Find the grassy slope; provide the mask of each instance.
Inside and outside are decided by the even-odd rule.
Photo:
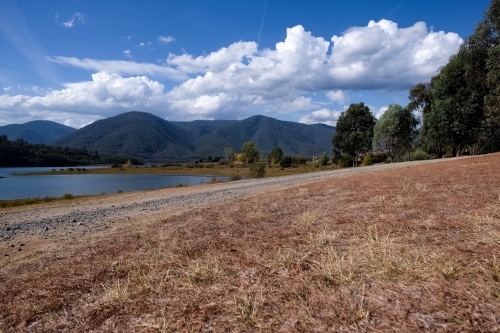
[[[350,330],[386,332],[407,331],[492,331],[500,328],[500,252],[500,154],[358,175],[349,175],[202,208],[193,209],[155,224],[144,225],[142,229],[96,241],[83,240],[72,248],[0,270],[0,332],[36,330],[169,332],[178,331],[243,331],[270,330],[277,331]]]

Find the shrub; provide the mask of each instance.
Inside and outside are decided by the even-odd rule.
[[[255,178],[263,178],[264,176],[266,171],[266,167],[265,163],[255,163],[250,166],[250,172],[252,177]]]
[[[124,192],[120,189],[116,192],[118,193],[122,193]]]
[[[85,171],[86,171],[86,168],[83,168],[80,170]]]
[[[318,162],[320,166],[324,166],[327,165],[328,161],[328,156],[326,152],[323,152],[318,159]]]
[[[290,156],[284,156],[280,162],[281,169],[282,168],[290,168],[292,164],[292,157]]]
[[[117,164],[113,164],[112,166],[111,164],[111,168],[117,168],[121,167]]]
[[[491,141],[492,140],[488,140],[480,149],[479,154],[484,155],[482,154],[487,154],[493,151],[492,147],[493,148]]]
[[[433,158],[433,156],[424,151],[420,149],[417,149],[416,151],[410,154],[410,159],[413,160],[417,161],[422,160],[428,160]]]
[[[68,168],[67,170],[72,172],[73,170],[74,172],[74,168]]]
[[[230,177],[230,181],[236,181],[241,180],[241,176],[239,175],[233,175]]]
[[[62,199],[69,200],[69,199],[73,199],[74,197],[73,195],[69,193],[65,193],[62,197]]]
[[[348,155],[342,155],[341,157],[337,159],[337,165],[340,167],[350,167],[354,164],[353,163],[352,157],[351,157]]]
[[[368,153],[370,154],[367,154],[363,157],[362,166],[369,166],[374,164],[373,160],[374,160],[373,154],[372,153]]]

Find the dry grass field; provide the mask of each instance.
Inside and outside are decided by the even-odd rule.
[[[192,208],[167,217],[160,222],[146,222],[125,232],[108,233],[106,237],[82,240],[57,250],[37,255],[0,269],[0,332],[254,332],[265,331],[288,332],[445,332],[500,332],[500,154],[491,155],[340,177],[280,189],[207,207]]]

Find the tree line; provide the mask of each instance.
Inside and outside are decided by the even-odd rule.
[[[364,103],[352,104],[339,117],[335,134],[332,139],[334,158],[334,162],[343,163],[349,161],[354,167],[361,162],[360,158],[373,151],[383,151],[391,161],[404,160],[405,155],[417,149],[421,155],[438,157],[485,153],[500,151],[500,0],[493,0],[484,14],[484,18],[478,23],[471,36],[467,37],[459,49],[429,82],[418,84],[409,91],[409,104],[405,108],[393,103],[380,119],[376,120]],[[414,113],[422,114],[419,120]]]
[[[20,139],[13,141],[8,140],[7,136],[4,135],[0,137],[0,166],[4,167],[8,166],[12,167],[31,166],[71,166],[82,165],[105,164],[121,164],[126,163],[128,159],[134,164],[143,164],[138,159],[107,155],[100,155],[97,151],[91,152],[84,149],[80,149],[65,147],[54,147],[41,144],[31,144],[24,140]]]

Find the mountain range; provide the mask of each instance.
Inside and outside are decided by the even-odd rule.
[[[10,141],[14,141],[18,139],[22,139],[30,143],[37,144],[46,143],[76,131],[74,128],[50,121],[44,120],[37,120],[21,124],[9,124],[11,125],[0,126],[0,135],[6,135]]]
[[[243,143],[247,141],[253,141],[261,153],[270,153],[275,147],[280,147],[286,155],[312,156],[331,151],[332,147],[331,140],[336,128],[322,124],[309,125],[281,120],[259,115],[240,120],[199,120],[188,122],[170,122],[161,118],[145,112],[132,111],[97,121],[73,132],[44,143],[55,146],[66,146],[93,151],[97,151],[101,154],[109,154],[134,157],[147,162],[161,163],[168,161],[188,161],[209,156],[222,158],[225,147],[231,147],[235,153],[241,151]]]

